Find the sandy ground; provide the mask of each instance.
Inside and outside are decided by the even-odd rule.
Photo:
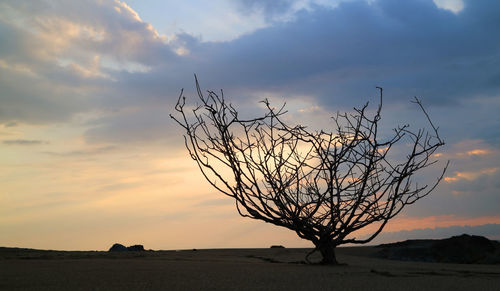
[[[244,249],[169,251],[111,254],[104,252],[43,252],[6,249],[0,250],[0,290],[478,290],[500,290],[500,265],[469,265],[392,261],[369,256],[376,250],[370,246],[359,248],[341,248],[337,250],[338,260],[346,265],[336,266],[307,265],[296,262],[302,261],[308,250],[302,249]]]

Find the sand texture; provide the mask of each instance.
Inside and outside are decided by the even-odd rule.
[[[371,247],[339,248],[337,252],[338,260],[346,265],[334,266],[308,265],[299,262],[303,261],[308,249],[242,249],[128,252],[124,253],[39,251],[20,249],[0,248],[0,290],[500,290],[500,265],[453,264],[398,261],[372,257],[378,249]]]

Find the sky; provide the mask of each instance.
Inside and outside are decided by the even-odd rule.
[[[484,0],[233,0],[197,1],[124,0],[40,1],[4,0],[0,3],[0,246],[71,250],[105,250],[116,242],[127,245],[142,244],[148,249],[263,247],[279,244],[289,247],[310,247],[311,243],[300,239],[289,230],[239,216],[232,200],[211,188],[188,155],[183,143],[182,132],[169,117],[182,87],[188,100],[195,100],[194,72],[204,90],[224,90],[225,95],[244,115],[253,116],[261,112],[258,101],[268,98],[274,104],[287,104],[289,120],[316,128],[328,129],[332,115],[366,103],[377,104],[377,85],[384,88],[383,124],[389,130],[399,124],[421,125],[425,118],[410,100],[418,95],[446,143],[438,156],[441,164],[450,159],[450,165],[443,181],[432,194],[407,208],[391,222],[375,242],[413,238],[436,238],[469,233],[500,240],[500,25],[500,2]]]

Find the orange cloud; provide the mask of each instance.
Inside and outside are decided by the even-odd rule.
[[[451,158],[461,158],[478,156],[482,156],[494,154],[498,151],[489,147],[487,143],[483,140],[464,140],[457,143],[453,145],[451,150],[447,153],[436,153],[435,155],[436,157],[445,156]]]
[[[484,169],[477,171],[473,171],[455,172],[455,176],[448,177],[444,177],[444,181],[449,183],[456,182],[460,180],[469,180],[469,181],[477,179],[480,176],[485,175],[489,175],[493,174],[497,172],[499,168],[486,168],[488,169]]]
[[[467,155],[485,155],[490,153],[490,151],[485,149],[473,149],[475,150],[471,150],[467,152]]]
[[[114,8],[118,13],[122,14],[122,12],[125,12],[129,14],[127,16],[131,17],[134,20],[139,22],[143,22],[138,13],[134,10],[128,5],[124,2],[117,0],[114,1],[116,5]]]

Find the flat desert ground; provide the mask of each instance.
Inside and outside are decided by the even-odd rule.
[[[372,247],[337,248],[337,258],[344,265],[334,266],[310,265],[300,263],[309,249],[224,249],[202,250],[126,252],[121,253],[44,251],[6,248],[0,248],[0,290],[475,290],[500,290],[500,265],[449,264],[397,261],[372,257],[377,248]],[[319,260],[319,256],[310,258]]]

